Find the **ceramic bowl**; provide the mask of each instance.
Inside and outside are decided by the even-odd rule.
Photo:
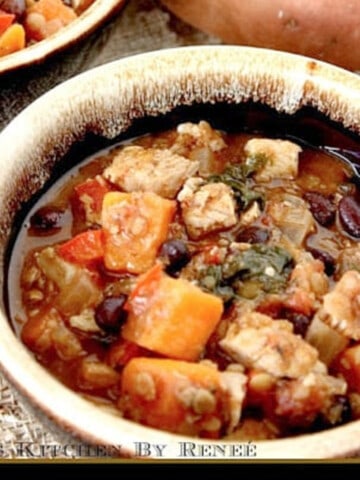
[[[223,459],[233,458],[270,459],[346,457],[360,452],[360,421],[318,433],[277,440],[254,442],[255,448],[235,447],[230,451],[227,443],[189,438],[149,428],[121,418],[110,409],[98,406],[63,386],[42,367],[16,336],[9,321],[6,304],[8,251],[12,227],[21,208],[42,186],[60,166],[62,170],[71,167],[84,151],[88,152],[119,138],[151,130],[155,124],[163,129],[176,119],[211,111],[215,115],[226,115],[229,110],[236,119],[236,111],[251,103],[280,113],[290,119],[304,111],[312,112],[357,137],[360,133],[360,78],[356,75],[328,64],[292,54],[248,47],[200,46],[151,52],[113,62],[82,74],[58,86],[38,99],[15,118],[0,134],[1,167],[0,184],[0,247],[2,292],[0,312],[0,364],[4,373],[21,397],[43,421],[46,428],[78,437],[85,443],[106,446],[118,446],[120,455],[130,457],[149,453],[155,458],[161,457],[155,446],[163,445],[161,458],[180,459],[208,458],[210,449],[217,445],[216,457]],[[144,446],[145,450],[139,450],[139,444]]]

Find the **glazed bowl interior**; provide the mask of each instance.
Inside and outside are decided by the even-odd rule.
[[[189,438],[146,427],[124,419],[109,408],[103,408],[81,397],[61,384],[40,365],[16,336],[9,320],[7,269],[15,227],[22,223],[22,210],[45,185],[91,153],[116,141],[148,132],[170,128],[180,121],[206,118],[219,128],[230,128],[240,122],[263,126],[270,125],[283,130],[294,129],[305,119],[316,119],[315,123],[306,124],[307,131],[313,134],[318,121],[326,123],[329,143],[335,130],[352,139],[360,134],[360,77],[336,67],[296,55],[255,48],[222,46],[218,47],[192,47],[154,52],[114,62],[85,73],[57,87],[40,98],[20,114],[0,135],[1,164],[0,189],[0,226],[2,273],[2,292],[0,322],[0,363],[6,376],[23,398],[49,428],[72,434],[89,443],[121,447],[120,455],[136,457],[138,442],[147,442],[152,445],[165,445],[161,458],[180,458],[182,447],[190,442],[196,450],[190,450],[199,458],[202,454],[201,446],[210,445],[213,441]],[[256,442],[256,455],[252,449],[246,456],[252,458],[325,458],[351,456],[360,450],[360,420],[319,433],[277,440]]]

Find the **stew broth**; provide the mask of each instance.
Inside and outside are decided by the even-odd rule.
[[[356,360],[360,352],[360,332],[358,298],[360,291],[360,206],[358,189],[344,163],[323,149],[303,143],[300,138],[256,131],[224,132],[204,120],[180,123],[175,128],[134,138],[89,157],[55,183],[32,207],[16,240],[9,269],[10,311],[18,334],[40,363],[71,389],[96,400],[113,404],[124,417],[153,427],[177,433],[208,438],[255,439],[276,438],[333,427],[360,417],[360,372]]]

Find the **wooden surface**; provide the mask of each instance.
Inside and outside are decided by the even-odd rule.
[[[217,38],[208,36],[186,25],[171,15],[155,0],[130,0],[122,11],[106,25],[87,39],[70,50],[60,53],[41,64],[12,73],[0,76],[0,131],[4,128],[16,115],[35,99],[58,84],[84,71],[116,59],[152,50],[202,44],[220,44]],[[0,459],[76,458],[86,456],[98,456],[96,451],[77,448],[65,449],[59,438],[48,432],[38,420],[28,413],[24,405],[17,401],[14,393],[0,372]]]

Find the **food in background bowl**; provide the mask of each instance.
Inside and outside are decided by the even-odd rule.
[[[357,186],[347,165],[333,154],[359,151],[359,77],[331,66],[284,53],[237,47],[203,47],[157,52],[116,62],[82,75],[52,90],[26,110],[0,135],[0,145],[5,153],[0,181],[1,227],[3,258],[8,262],[13,236],[21,231],[7,270],[8,311],[1,316],[0,333],[3,340],[0,358],[4,371],[21,392],[59,425],[89,442],[105,445],[121,445],[126,454],[136,455],[138,441],[166,445],[164,457],[178,458],[188,455],[181,445],[212,446],[256,440],[257,456],[264,458],[321,457],[348,454],[358,448],[357,393],[354,378],[357,335],[349,306],[345,323],[328,314],[339,299],[350,301],[348,288],[358,271],[340,256],[349,248],[357,249]],[[55,375],[51,375],[19,340],[20,336]],[[14,132],[25,132],[21,142],[14,143]],[[52,182],[71,169],[67,181]],[[26,321],[19,328],[16,318]],[[23,215],[32,207],[26,222]],[[12,318],[14,333],[7,321]],[[327,349],[320,343],[326,337]]]
[[[111,401],[125,418],[171,432],[208,438],[274,438],[333,427],[357,418],[360,395],[356,359],[360,351],[360,329],[357,318],[357,298],[360,287],[360,213],[359,192],[344,164],[321,148],[301,147],[301,139],[271,138],[240,131],[247,125],[231,125],[240,132],[229,134],[213,129],[207,121],[181,123],[171,131],[144,136],[95,157],[57,183],[32,209],[13,255],[24,259],[19,280],[24,314],[12,312],[22,325],[21,338],[42,363],[70,388]]]
[[[0,74],[33,64],[37,64],[52,55],[70,46],[74,46],[78,42],[83,39],[101,25],[125,5],[125,0],[82,0],[78,1],[54,0],[0,0]]]
[[[36,42],[46,39],[74,20],[87,8],[95,1],[93,0],[70,1],[62,0],[0,0],[0,57],[20,50]]]

